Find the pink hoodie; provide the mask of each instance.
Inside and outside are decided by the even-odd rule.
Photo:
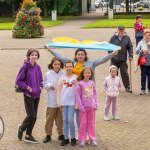
[[[119,94],[119,90],[121,89],[121,85],[120,78],[117,76],[113,78],[111,75],[111,73],[109,76],[105,78],[105,80],[103,84],[104,86],[104,90],[106,91],[106,95],[112,97],[117,97]],[[117,67],[113,65],[110,67],[110,71],[111,69],[111,68],[115,67],[116,69]]]

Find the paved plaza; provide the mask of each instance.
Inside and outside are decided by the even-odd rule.
[[[43,144],[42,141],[45,135],[44,131],[46,108],[46,92],[47,91],[43,90],[39,107],[37,122],[34,129],[33,134],[39,141],[39,144],[28,144],[23,141],[18,141],[17,136],[17,128],[18,124],[22,122],[25,116],[25,112],[24,107],[23,98],[22,94],[15,93],[14,87],[15,79],[17,73],[23,62],[26,57],[26,49],[32,47],[36,48],[40,48],[41,57],[38,61],[42,69],[43,77],[47,71],[47,66],[50,61],[52,56],[47,50],[43,49],[44,45],[51,41],[52,38],[60,36],[71,37],[79,39],[79,40],[90,39],[101,41],[109,41],[110,37],[115,33],[116,29],[85,29],[81,27],[86,24],[93,20],[79,19],[81,20],[76,20],[66,21],[66,23],[62,25],[45,29],[45,34],[43,38],[29,39],[13,39],[11,31],[0,31],[0,101],[0,114],[3,118],[5,123],[5,132],[4,136],[0,142],[0,150],[58,150],[62,149],[67,150],[74,150],[76,149],[93,150],[150,150],[150,95],[147,94],[143,96],[139,96],[140,90],[140,69],[136,74],[132,72],[133,93],[126,93],[123,86],[122,87],[121,92],[118,99],[118,114],[120,118],[120,121],[113,121],[107,122],[103,121],[103,113],[105,102],[105,94],[102,86],[104,79],[108,74],[109,66],[110,62],[101,65],[96,68],[96,81],[99,103],[99,108],[97,112],[96,125],[97,141],[99,145],[95,147],[88,145],[84,148],[81,148],[78,146],[73,147],[69,145],[64,147],[58,146],[61,144],[57,140],[57,135],[55,125],[54,130],[52,137],[53,141],[47,144]],[[102,56],[107,55],[107,52],[93,51],[88,51],[89,58],[93,60]],[[70,58],[74,58],[74,50],[57,49],[58,52]],[[126,29],[126,30],[132,41],[135,49],[134,29]],[[133,62],[132,67],[133,69]]]

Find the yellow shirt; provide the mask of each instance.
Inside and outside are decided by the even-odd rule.
[[[77,75],[78,77],[82,71],[84,62],[80,63],[79,61],[78,64],[77,62],[73,70],[73,74]]]

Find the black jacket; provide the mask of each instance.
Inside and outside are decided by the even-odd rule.
[[[133,59],[133,46],[132,44],[129,36],[125,34],[122,38],[121,41],[119,38],[117,33],[113,36],[112,36],[109,42],[109,43],[120,46],[121,48],[122,49],[118,51],[118,54],[111,59],[112,62],[127,61],[127,51],[130,58],[131,56]]]

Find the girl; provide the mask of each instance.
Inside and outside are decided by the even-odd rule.
[[[119,95],[119,91],[121,87],[121,84],[120,79],[117,75],[118,70],[116,66],[112,65],[111,67],[110,65],[110,74],[107,78],[106,76],[103,86],[104,84],[104,89],[106,92],[107,97],[106,98],[106,102],[104,115],[104,119],[105,121],[109,121],[110,120],[108,116],[109,114],[109,109],[112,102],[112,119],[114,120],[118,120],[120,119],[116,116],[117,110],[116,102],[117,100],[117,96]]]
[[[79,83],[77,85],[76,94],[76,98],[77,104],[79,108],[80,127],[79,130],[78,138],[80,142],[80,146],[85,146],[85,143],[87,139],[87,132],[89,137],[89,138],[93,146],[96,146],[97,144],[96,140],[95,127],[95,113],[98,108],[98,103],[96,89],[95,84],[92,80],[93,78],[93,74],[91,68],[87,68],[89,67],[85,68],[84,68],[80,75],[78,79],[79,81]]]
[[[66,74],[59,79],[58,84],[58,97],[57,95],[58,102],[58,106],[62,107],[63,120],[64,136],[65,139],[61,142],[61,146],[63,146],[70,143],[69,142],[68,133],[70,128],[71,140],[71,145],[74,146],[76,145],[75,130],[74,120],[75,102],[75,94],[76,76],[72,74],[73,67],[73,63],[70,61],[69,61],[65,63],[65,66]]]
[[[143,36],[145,27],[142,22],[142,16],[141,15],[137,15],[136,17],[136,21],[134,25],[135,33],[136,43],[136,47],[141,40],[142,40],[144,35]]]
[[[43,82],[42,75],[42,74],[40,66],[36,63],[37,59],[39,59],[40,55],[37,49],[34,49],[32,48],[28,50],[27,55],[27,60],[24,61],[24,63],[19,72],[16,79],[16,85],[24,91],[24,99],[25,107],[27,115],[22,124],[18,126],[18,139],[21,140],[23,136],[23,132],[26,131],[25,142],[38,143],[38,142],[32,135],[32,131],[36,121],[37,114],[40,97],[40,94],[43,87],[42,80]]]
[[[46,73],[44,81],[44,87],[47,91],[48,95],[47,96],[47,101],[48,105],[46,113],[46,119],[45,128],[46,136],[43,141],[43,143],[46,143],[50,141],[51,139],[53,124],[54,120],[55,120],[57,128],[58,136],[59,134],[58,140],[63,140],[64,138],[63,132],[62,117],[62,113],[60,109],[57,104],[57,96],[56,92],[58,79],[63,75],[63,73],[61,69],[63,69],[63,63],[59,60],[57,58],[53,58],[51,62],[48,66],[49,71]]]

